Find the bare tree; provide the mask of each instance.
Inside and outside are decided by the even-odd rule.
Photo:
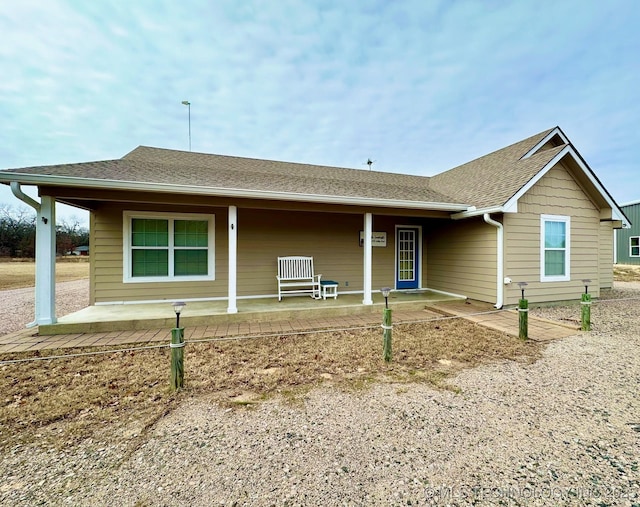
[[[25,206],[14,208],[8,204],[0,203],[0,257],[35,257],[36,214],[33,210]],[[77,246],[87,245],[89,240],[89,230],[83,227],[77,217],[72,217],[68,220],[57,221],[56,230],[56,252],[63,255],[73,251]]]

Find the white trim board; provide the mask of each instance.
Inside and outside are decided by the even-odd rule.
[[[562,139],[564,144],[570,144],[570,142],[558,126],[553,129],[540,141],[524,155],[523,155],[520,160],[528,158],[536,154],[538,150],[553,138],[557,135]]]

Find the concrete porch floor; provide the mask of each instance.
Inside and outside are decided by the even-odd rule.
[[[333,317],[379,313],[384,303],[384,299],[380,293],[373,293],[373,305],[362,305],[362,294],[340,294],[337,299],[316,300],[306,296],[286,297],[279,303],[276,297],[237,300],[238,314],[227,314],[227,300],[188,302],[180,317],[180,325],[186,327],[205,326],[248,322],[255,323]],[[75,333],[94,333],[162,328],[169,329],[175,326],[175,316],[172,306],[172,300],[165,303],[119,304],[90,306],[79,311],[59,318],[56,324],[39,326],[39,335],[55,335]],[[424,289],[412,291],[393,291],[389,297],[389,306],[394,309],[413,310],[423,309],[428,305],[440,302],[460,300],[460,298]]]

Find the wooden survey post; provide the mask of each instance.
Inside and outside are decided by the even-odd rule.
[[[581,329],[584,331],[590,331],[591,329],[590,311],[591,305],[591,296],[588,292],[588,284],[592,281],[589,279],[583,279],[582,281],[585,287],[585,291],[582,295],[581,300]]]
[[[386,307],[383,311],[383,357],[385,362],[390,362],[392,358],[392,310]]]
[[[529,310],[528,305],[528,300],[525,299],[524,294],[524,288],[529,284],[526,282],[519,282],[518,285],[521,290],[521,298],[518,305],[519,321],[519,338],[524,340],[528,340],[528,314]]]
[[[170,387],[172,391],[175,391],[184,388],[184,328],[172,328],[172,334],[170,346],[171,354],[171,366]]]

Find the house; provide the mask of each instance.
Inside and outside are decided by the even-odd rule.
[[[614,260],[616,264],[640,264],[640,200],[629,202],[621,205],[620,208],[625,215],[631,220],[631,228],[615,229],[614,250]]]
[[[88,256],[90,251],[89,246],[85,245],[83,245],[75,248],[71,253],[72,255],[77,256]]]
[[[317,271],[340,283],[340,293],[362,293],[362,305],[371,305],[375,287],[390,286],[398,290],[428,289],[493,303],[497,307],[516,304],[521,292],[516,282],[528,282],[526,297],[533,303],[580,298],[584,279],[589,279],[590,292],[597,298],[601,289],[612,286],[613,230],[629,224],[627,218],[561,129],[555,127],[436,176],[427,177],[187,152],[141,146],[117,160],[0,170],[0,180],[38,211],[36,323],[55,323],[53,267],[55,203],[59,202],[90,210],[90,301],[92,305],[177,300],[227,300],[227,313],[235,313],[242,298],[276,297],[276,260],[278,256],[313,255]],[[38,185],[40,203],[22,193],[21,185]]]

